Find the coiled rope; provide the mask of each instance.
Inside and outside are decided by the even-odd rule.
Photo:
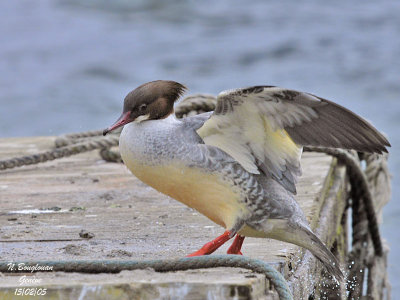
[[[335,157],[342,163],[346,165],[347,173],[348,171],[351,186],[355,200],[362,199],[363,203],[364,203],[368,221],[368,226],[374,248],[375,254],[379,256],[383,256],[383,247],[377,218],[374,206],[372,194],[369,188],[367,178],[361,167],[358,159],[353,152],[340,149],[311,147],[305,147],[304,151],[325,153]]]
[[[13,158],[5,160],[0,161],[0,170],[10,169],[21,166],[35,164],[70,156],[89,151],[97,149],[103,149],[118,145],[118,136],[115,135],[111,136],[106,137],[100,137],[94,138],[79,142],[69,142],[68,145],[64,146],[51,150],[36,154]]]
[[[42,266],[51,267],[52,271],[91,273],[117,273],[123,270],[131,270],[151,268],[158,272],[182,271],[192,269],[196,269],[222,267],[234,267],[247,269],[265,275],[267,279],[271,282],[279,296],[280,299],[289,300],[293,299],[290,289],[282,275],[275,269],[261,260],[253,259],[247,257],[236,255],[214,255],[212,256],[204,256],[176,259],[148,260],[143,261],[129,260],[120,261],[108,260],[97,261],[93,260],[52,261],[34,261],[24,262],[25,266]],[[8,273],[12,272],[9,267],[9,262],[0,262],[0,272]],[[20,262],[12,262],[17,265]]]

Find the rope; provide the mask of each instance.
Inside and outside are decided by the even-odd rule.
[[[110,162],[121,163],[123,162],[121,156],[119,152],[110,150],[109,148],[102,148],[99,153],[99,154],[103,160]]]
[[[379,230],[379,227],[373,201],[373,198],[369,188],[367,178],[361,167],[358,159],[348,151],[340,149],[328,148],[311,147],[304,147],[304,151],[325,153],[335,157],[341,162],[345,164],[348,172],[354,200],[362,199],[366,210],[368,222],[368,226],[376,255],[381,256],[383,255],[383,251],[382,242]]]
[[[104,260],[100,261],[96,260],[60,261],[34,261],[26,262],[24,266],[39,266],[52,267],[52,271],[91,273],[117,273],[123,270],[131,270],[151,268],[158,272],[181,271],[192,269],[223,267],[231,267],[248,269],[261,274],[264,274],[274,287],[278,294],[280,299],[285,300],[292,300],[293,298],[288,285],[282,275],[275,269],[264,262],[259,260],[237,255],[215,255],[211,256],[203,256],[187,258],[137,261],[133,260],[118,261],[112,260]],[[9,267],[9,262],[0,262],[0,272],[8,273],[12,272]],[[17,265],[19,262],[12,262]]]
[[[53,150],[42,152],[37,154],[14,158],[0,161],[0,170],[9,169],[25,165],[35,164],[57,159],[97,149],[107,148],[118,145],[119,138],[116,136],[109,136],[102,138],[92,139],[88,141],[57,148]]]
[[[182,118],[188,116],[192,114],[197,114],[214,110],[217,102],[216,97],[212,95],[198,94],[189,96],[184,99],[176,106],[175,110],[175,114],[178,118]]]

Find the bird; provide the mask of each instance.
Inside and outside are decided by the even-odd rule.
[[[379,153],[386,152],[391,143],[366,120],[340,105],[309,93],[267,85],[254,86],[223,91],[218,95],[215,110],[178,120],[174,114],[174,105],[187,90],[183,84],[168,80],[156,80],[141,85],[126,95],[122,113],[115,123],[103,131],[104,135],[123,126],[119,141],[119,148],[123,162],[134,175],[144,183],[194,209],[225,229],[224,233],[188,256],[209,255],[230,239],[235,238],[227,253],[241,255],[241,248],[245,237],[270,238],[298,245],[307,249],[322,262],[329,273],[339,280],[344,278],[338,260],[317,236],[313,233],[303,212],[295,199],[297,178],[301,175],[300,161],[303,147],[308,146],[350,149],[363,152]]]

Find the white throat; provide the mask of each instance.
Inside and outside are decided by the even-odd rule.
[[[149,119],[150,115],[151,114],[145,114],[147,115],[142,115],[136,118],[133,122],[137,123],[141,123],[141,122]]]

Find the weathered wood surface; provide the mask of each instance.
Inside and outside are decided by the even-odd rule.
[[[38,165],[27,166],[0,172],[0,254],[3,261],[87,259],[146,259],[182,257],[186,254],[195,251],[205,243],[223,232],[221,228],[196,212],[148,187],[131,175],[124,165],[102,161],[95,151]],[[117,275],[97,275],[36,273],[37,277],[42,278],[40,286],[48,286],[58,293],[79,293],[95,291],[100,299],[113,299],[101,297],[101,292],[107,294],[106,289],[127,285],[122,289],[127,297],[138,292],[138,286],[145,285],[152,288],[149,299],[167,286],[186,294],[188,299],[202,299],[206,294],[222,299],[241,295],[240,299],[266,299],[264,293],[265,283],[261,275],[250,276],[246,270],[220,268],[216,270],[181,272],[169,274],[153,274],[149,277],[143,276],[143,271],[123,272]],[[344,168],[336,166],[336,160],[324,154],[306,153],[302,157],[303,175],[299,183],[297,199],[319,236],[331,246],[337,236],[345,236],[345,226],[341,224],[346,188]],[[289,281],[296,299],[306,298],[314,291],[314,284],[320,284],[321,264],[314,259],[311,254],[294,245],[272,240],[246,238],[242,252],[248,256],[269,262],[282,272]],[[0,140],[0,159],[39,152],[53,147],[54,137],[38,137],[34,138],[9,138]],[[2,297],[19,285],[18,276],[6,274],[0,282]],[[79,233],[83,228],[96,236],[89,240],[80,237]],[[221,248],[217,253],[225,253],[228,245]],[[69,289],[57,288],[68,285]],[[181,274],[194,274],[192,277]]]

